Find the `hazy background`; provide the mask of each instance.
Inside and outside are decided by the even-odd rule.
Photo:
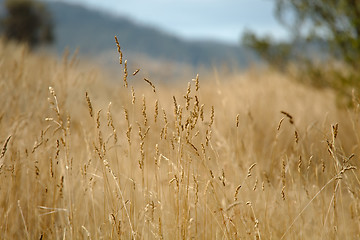
[[[47,49],[61,57],[65,49],[69,49],[70,53],[77,51],[80,58],[104,68],[115,76],[119,74],[118,55],[113,37],[117,35],[124,54],[124,59],[128,59],[129,67],[145,69],[147,74],[163,79],[178,77],[191,73],[223,68],[233,70],[246,69],[254,62],[259,63],[259,58],[251,49],[244,47],[241,43],[241,37],[244,31],[250,30],[259,35],[271,34],[276,39],[282,40],[287,39],[287,33],[274,18],[274,9],[275,5],[273,0],[186,0],[179,1],[171,0],[156,0],[152,1],[142,0],[125,1],[107,0],[42,0],[52,17],[54,24],[54,42]],[[0,14],[5,12],[3,7],[4,0],[0,0]]]
[[[192,40],[216,40],[232,44],[238,44],[241,33],[246,29],[250,29],[259,34],[271,33],[274,37],[279,39],[286,38],[287,34],[274,17],[274,1],[270,0],[167,0],[135,0],[131,1],[117,0],[47,0],[45,1],[75,3],[89,8],[103,11],[116,16],[124,16],[138,23],[152,26],[185,39]]]

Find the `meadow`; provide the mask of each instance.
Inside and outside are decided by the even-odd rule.
[[[25,46],[0,41],[0,239],[356,239],[360,238],[360,192],[359,167],[360,144],[359,97],[354,91],[352,108],[338,107],[334,93],[328,89],[318,89],[298,83],[273,70],[252,68],[245,72],[227,73],[216,70],[171,84],[164,84],[128,63],[118,47],[121,74],[118,79],[106,80],[100,69],[81,67],[78,59],[67,54],[60,60],[44,55],[31,53]]]

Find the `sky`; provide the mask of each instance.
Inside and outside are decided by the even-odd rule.
[[[249,29],[260,35],[266,34],[270,34],[276,39],[284,39],[287,35],[284,29],[276,20],[274,16],[274,4],[275,0],[46,0],[49,1],[54,1],[76,3],[95,9],[108,12],[114,15],[125,16],[138,23],[158,28],[164,31],[182,38],[190,40],[202,40],[209,39],[234,44],[239,44],[240,37],[244,30]]]

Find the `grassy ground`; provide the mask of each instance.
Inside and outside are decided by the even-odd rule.
[[[145,80],[142,71],[133,76],[134,69],[127,69],[128,75],[125,82],[123,73],[116,82],[104,80],[98,70],[82,69],[75,60],[65,56],[62,62],[43,56],[30,54],[25,47],[1,43],[0,48],[0,220],[0,235],[2,239],[247,239],[355,239],[360,237],[360,186],[358,165],[360,150],[359,101],[354,95],[354,109],[341,109],[336,106],[334,94],[330,91],[319,91],[290,81],[276,72],[251,70],[240,74],[224,74],[214,71],[202,76],[172,85],[162,85],[154,79]],[[126,69],[123,61],[121,68]]]

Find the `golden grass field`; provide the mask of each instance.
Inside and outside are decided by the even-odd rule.
[[[225,74],[215,70],[207,74],[170,85],[144,75],[141,70],[133,77],[134,70],[125,65],[125,55],[120,66],[122,73],[117,80],[105,81],[101,71],[81,67],[77,60],[65,55],[63,61],[30,52],[23,46],[0,42],[0,239],[360,239],[360,185],[358,164],[360,152],[359,100],[354,93],[352,109],[339,108],[332,90],[319,90],[297,83],[274,71],[253,69],[242,73]]]

